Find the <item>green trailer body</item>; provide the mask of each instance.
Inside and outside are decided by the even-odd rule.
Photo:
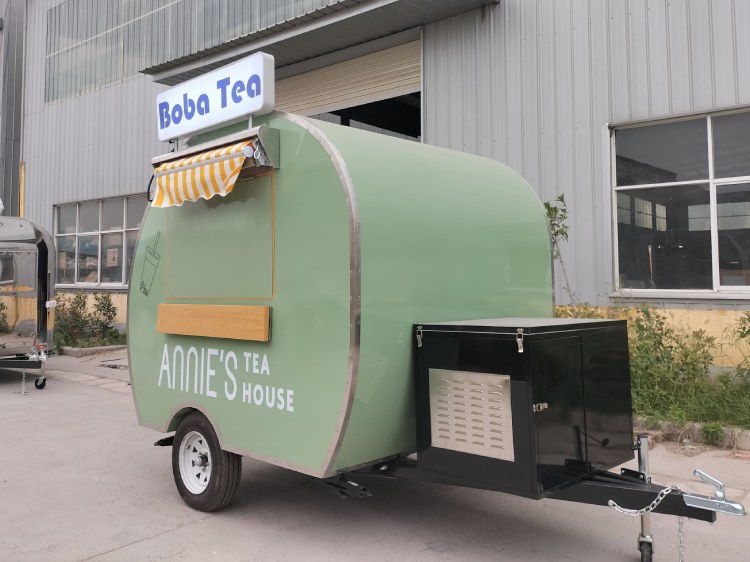
[[[140,424],[165,432],[173,431],[182,417],[197,409],[209,419],[223,449],[322,478],[416,450],[412,324],[489,317],[551,317],[553,304],[550,239],[543,207],[525,180],[506,166],[484,158],[277,112],[257,119],[246,136],[279,131],[276,165],[244,169],[230,194],[164,208],[148,208],[132,265],[128,318],[129,350],[132,386]],[[212,311],[269,311],[267,338],[248,336],[245,324]],[[209,323],[224,323],[222,337],[189,334]],[[170,317],[173,327],[161,323],[171,309],[184,315]]]

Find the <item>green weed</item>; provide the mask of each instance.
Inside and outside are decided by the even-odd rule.
[[[635,413],[662,420],[682,423],[691,422],[711,422],[728,425],[750,426],[750,368],[739,368],[712,375],[709,369],[718,350],[717,342],[702,330],[688,331],[672,327],[662,315],[650,309],[641,309],[629,325],[629,337],[633,407]]]
[[[704,442],[710,445],[717,446],[723,444],[725,435],[723,426],[717,422],[708,422],[702,426],[702,435]]]

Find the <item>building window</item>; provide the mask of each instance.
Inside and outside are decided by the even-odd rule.
[[[618,289],[694,290],[711,291],[750,289],[750,112],[720,115],[707,115],[673,122],[616,128],[614,134],[616,217],[616,258]]]
[[[0,253],[0,284],[12,284],[15,280],[15,274],[14,253],[4,253]]]
[[[145,195],[136,195],[55,206],[55,239],[57,251],[57,285],[125,285],[129,278],[133,255],[138,234],[147,203]]]

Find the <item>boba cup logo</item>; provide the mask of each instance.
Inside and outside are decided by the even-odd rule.
[[[147,245],[144,261],[140,285],[140,290],[145,296],[149,296],[152,286],[156,271],[158,267],[161,257],[156,251],[161,233],[158,231],[153,247]]]

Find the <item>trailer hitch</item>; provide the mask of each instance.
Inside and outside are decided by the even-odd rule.
[[[609,500],[607,505],[629,515],[642,515],[646,530],[650,531],[647,519],[648,513],[655,510],[664,498],[672,492],[680,493],[685,506],[711,512],[718,512],[738,516],[746,516],[746,510],[742,504],[727,498],[724,484],[714,477],[699,469],[694,469],[693,474],[705,482],[715,487],[715,492],[713,497],[686,492],[673,485],[661,491],[650,505],[645,508],[638,510],[621,508],[616,502]],[[639,472],[622,469],[622,475],[634,476],[647,483],[651,482],[648,457],[648,438],[647,434],[640,434],[634,448],[638,453]],[[644,532],[642,536],[649,537],[651,532]]]
[[[713,497],[683,492],[683,500],[687,506],[738,516],[744,516],[747,514],[744,506],[740,503],[726,498],[725,487],[723,483],[703,471],[696,469],[693,474],[705,482],[713,485],[716,489]]]
[[[739,503],[726,498],[725,488],[723,483],[699,469],[695,469],[693,474],[705,482],[713,485],[716,489],[713,497],[706,496],[684,492],[674,485],[662,489],[651,503],[642,509],[628,509],[620,507],[616,502],[610,499],[607,503],[618,511],[627,515],[640,516],[641,522],[641,531],[638,538],[638,547],[643,561],[651,562],[654,550],[653,538],[651,534],[650,513],[658,508],[662,502],[674,493],[681,495],[684,509],[708,514],[712,517],[703,520],[715,519],[717,512],[740,516],[745,516],[746,512],[743,505]],[[648,434],[639,434],[634,448],[638,454],[638,469],[637,478],[647,484],[651,483],[648,454]],[[678,551],[680,560],[684,560],[684,545],[683,516],[688,514],[671,512],[678,515]],[[632,471],[623,470],[623,476],[633,477]]]

